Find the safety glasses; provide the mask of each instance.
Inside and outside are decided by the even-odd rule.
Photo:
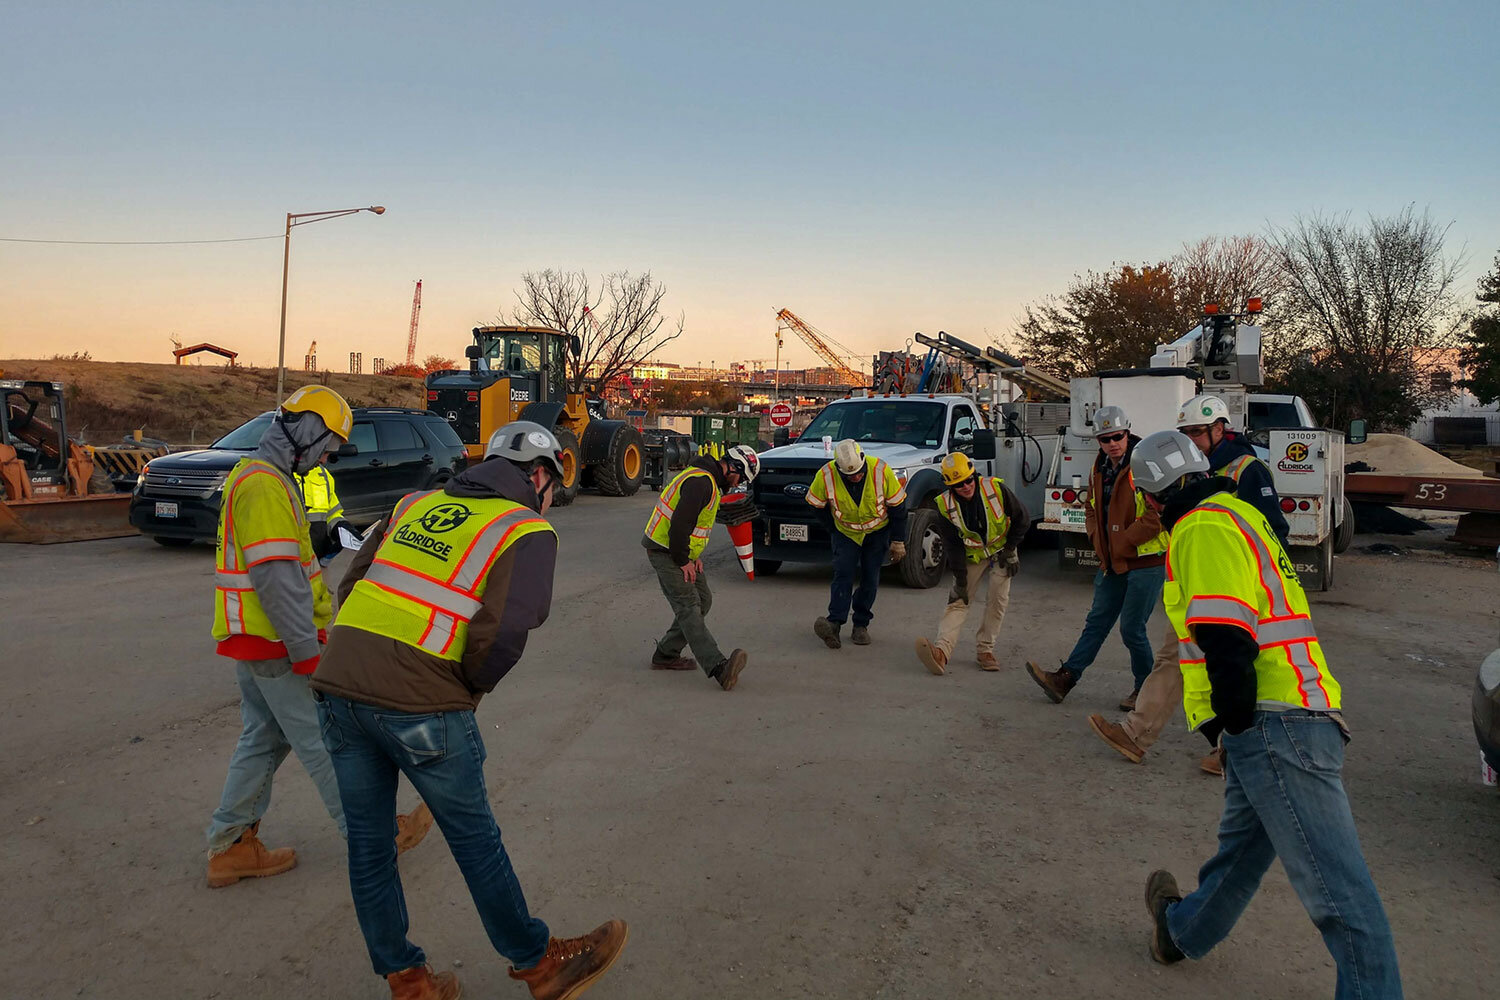
[[[1125,440],[1128,436],[1128,432],[1120,432],[1112,434],[1100,436],[1095,439],[1101,443],[1114,443]]]

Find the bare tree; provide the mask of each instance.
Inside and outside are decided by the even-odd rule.
[[[1336,426],[1351,417],[1365,418],[1380,427],[1396,429],[1409,425],[1425,407],[1451,391],[1445,380],[1431,378],[1436,370],[1450,366],[1465,318],[1453,286],[1461,261],[1444,255],[1447,228],[1409,208],[1389,218],[1371,217],[1367,226],[1351,225],[1348,216],[1299,218],[1291,227],[1273,230],[1270,244],[1282,279],[1272,328],[1302,349],[1300,362],[1288,374],[1293,386],[1321,395],[1320,416]]]
[[[1274,255],[1268,243],[1259,236],[1229,236],[1225,237],[1207,237],[1195,243],[1185,244],[1172,263],[1178,298],[1187,315],[1188,326],[1195,325],[1200,307],[1208,303],[1217,303],[1230,310],[1242,309],[1250,297],[1262,297],[1267,308],[1273,308],[1279,285],[1279,273]]]
[[[681,314],[671,326],[661,309],[666,287],[648,272],[636,276],[624,271],[605,275],[599,288],[594,290],[587,273],[550,270],[524,273],[513,318],[517,324],[547,326],[579,338],[583,348],[577,356],[569,355],[569,380],[572,392],[582,392],[590,380],[602,386],[648,358],[684,331],[684,318]]]

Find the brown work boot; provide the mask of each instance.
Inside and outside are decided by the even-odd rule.
[[[217,888],[234,884],[243,878],[272,876],[286,872],[296,866],[296,854],[292,848],[269,849],[257,838],[258,822],[243,833],[228,849],[209,857],[207,873],[207,886]]]
[[[871,638],[867,626],[854,625],[851,634],[851,641],[857,645],[867,645],[871,644]]]
[[[947,661],[947,654],[925,637],[919,637],[916,641],[915,648],[918,659],[933,675],[944,675]]]
[[[1095,713],[1090,716],[1088,721],[1091,727],[1103,741],[1133,763],[1140,764],[1146,751],[1135,743],[1121,725],[1107,721],[1102,715]]]
[[[820,617],[814,621],[814,632],[829,648],[836,649],[841,648],[842,643],[839,635],[842,623],[835,623],[830,621],[825,617]]]
[[[511,968],[509,975],[528,984],[533,1000],[570,1000],[580,995],[613,964],[628,939],[628,927],[623,920],[610,920],[583,937],[564,939],[550,938],[544,958],[535,967],[522,971]]]
[[[1200,770],[1208,775],[1224,778],[1224,751],[1222,747],[1218,747],[1200,760]]]
[[[992,651],[985,650],[977,653],[976,660],[979,666],[986,671],[1000,671],[1000,665]]]
[[[458,1000],[462,994],[462,988],[453,972],[445,972],[434,975],[428,965],[390,974],[385,977],[390,987],[392,1000]]]
[[[1121,711],[1130,712],[1135,710],[1139,691],[1133,691],[1128,695],[1120,700],[1118,707]]]
[[[653,654],[650,667],[655,670],[692,670],[697,668],[697,663],[693,658],[680,655],[669,659],[662,657],[658,654]]]
[[[1166,910],[1170,904],[1181,900],[1182,895],[1173,875],[1165,870],[1155,870],[1148,878],[1146,889],[1146,905],[1153,922],[1153,932],[1149,943],[1151,957],[1161,964],[1172,964],[1186,957],[1171,938],[1167,925]]]
[[[425,802],[421,802],[416,809],[407,814],[396,815],[397,831],[395,841],[399,854],[411,849],[420,844],[433,825],[433,816]]]
[[[731,691],[737,683],[738,677],[748,661],[748,654],[742,649],[734,649],[713,675],[724,691]]]
[[[1061,703],[1067,695],[1077,685],[1077,675],[1065,667],[1060,667],[1057,671],[1049,672],[1043,670],[1036,663],[1028,661],[1026,665],[1028,673],[1053,703]]]

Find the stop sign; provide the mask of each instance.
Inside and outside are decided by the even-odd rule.
[[[791,424],[793,416],[793,408],[785,402],[776,402],[769,411],[771,423],[777,427],[785,427]]]

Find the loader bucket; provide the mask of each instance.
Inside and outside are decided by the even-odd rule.
[[[130,494],[120,493],[71,498],[0,502],[0,542],[45,544],[137,535],[137,530],[129,521]]]

